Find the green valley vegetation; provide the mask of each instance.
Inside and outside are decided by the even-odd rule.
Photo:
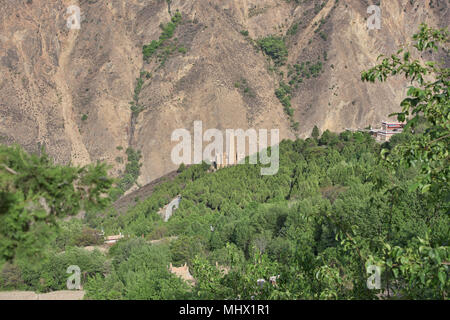
[[[403,57],[392,56],[362,74],[363,80],[373,81],[404,73],[413,81],[398,117],[407,122],[406,130],[380,145],[367,133],[346,131],[338,134],[314,129],[313,138],[281,141],[280,146],[280,168],[276,175],[260,176],[261,165],[240,164],[212,172],[206,163],[181,168],[177,177],[155,187],[150,197],[143,199],[123,213],[116,212],[113,206],[105,208],[112,183],[102,165],[74,168],[50,164],[47,156],[31,156],[17,147],[0,147],[0,251],[0,286],[2,290],[24,289],[44,292],[64,288],[67,279],[66,268],[70,265],[79,265],[83,273],[82,284],[90,299],[259,299],[447,299],[450,285],[449,264],[450,191],[449,186],[449,69],[432,63],[423,64],[411,58],[412,54],[403,52]],[[415,43],[419,52],[448,43],[448,32],[422,26]],[[104,253],[97,250],[89,252],[80,247],[98,245],[103,240],[98,235],[103,228],[106,236],[121,233],[126,236]],[[169,271],[170,262],[176,267],[187,264],[196,283],[188,284]],[[183,200],[167,223],[162,220],[159,210],[179,195]],[[372,265],[381,269],[381,287],[373,289],[367,285]],[[84,220],[62,220],[63,215],[76,213],[82,208],[87,212]],[[29,253],[43,257],[30,265]],[[258,279],[266,279],[265,283],[258,286]]]
[[[88,297],[96,299],[181,299],[185,298],[220,299],[240,297],[247,300],[253,295],[270,299],[375,299],[380,290],[369,290],[366,286],[366,264],[381,265],[383,289],[389,287],[397,295],[409,298],[445,298],[450,283],[447,276],[449,209],[448,201],[412,188],[419,173],[418,168],[399,165],[393,173],[379,155],[382,149],[395,150],[405,141],[411,141],[418,135],[406,132],[397,136],[381,147],[368,134],[344,132],[339,135],[326,131],[317,139],[282,141],[280,148],[280,169],[277,175],[260,177],[259,165],[241,165],[225,168],[213,173],[208,172],[209,164],[197,165],[184,169],[176,179],[159,185],[151,196],[121,215],[111,208],[100,214],[96,210],[87,212],[85,220],[59,221],[51,248],[45,250],[29,244],[34,250],[44,250],[46,259],[33,265],[31,272],[25,258],[10,259],[3,267],[0,278],[3,289],[54,290],[63,288],[66,280],[63,276],[67,265],[76,264],[89,275],[83,281]],[[96,245],[98,239],[91,230],[102,230],[107,234],[121,233],[130,236],[111,248],[108,255],[97,251],[89,253],[74,246]],[[198,284],[190,288],[169,272],[167,266],[170,262],[178,266],[186,262]],[[168,222],[163,222],[157,211],[179,194],[183,197],[180,206]],[[261,290],[257,284],[257,279],[274,276],[280,275],[276,286],[267,285]],[[150,240],[176,238],[153,245]],[[216,262],[230,271],[226,274],[215,266]],[[26,244],[28,240],[19,238],[17,242]],[[15,211],[7,212],[5,218],[14,215]]]

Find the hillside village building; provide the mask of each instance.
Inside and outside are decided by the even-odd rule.
[[[357,131],[364,132],[368,132],[374,137],[376,141],[380,142],[384,142],[389,141],[392,136],[399,133],[403,132],[404,127],[406,123],[397,122],[393,122],[383,121],[381,124],[381,128],[375,129],[369,128],[371,129],[361,129],[355,130]],[[351,131],[355,131],[354,129],[346,129]]]
[[[392,136],[399,133],[403,132],[403,129],[405,125],[405,123],[395,122],[391,122],[383,121],[380,129],[371,129],[370,131],[371,135],[373,135],[377,141],[386,142],[384,141],[389,141]]]

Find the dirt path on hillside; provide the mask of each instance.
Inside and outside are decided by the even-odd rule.
[[[3,300],[82,300],[85,294],[84,290],[69,291],[71,290],[59,290],[61,291],[56,291],[48,293],[40,294],[30,291],[12,291],[0,292],[0,301]]]
[[[61,96],[61,104],[63,112],[64,124],[65,132],[72,144],[71,151],[71,156],[72,164],[77,165],[85,165],[91,163],[91,160],[88,152],[84,144],[76,122],[73,110],[73,105],[71,93],[67,82],[66,75],[71,63],[71,53],[73,49],[80,31],[78,30],[69,30],[66,42],[61,45],[61,53],[59,59],[59,68],[55,75],[56,82],[58,91]]]

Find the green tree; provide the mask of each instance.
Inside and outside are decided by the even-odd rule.
[[[317,126],[315,125],[313,128],[311,135],[311,137],[317,141],[320,135],[320,132]]]
[[[450,69],[434,61],[427,61],[423,63],[418,59],[413,59],[410,50],[402,48],[388,58],[384,58],[380,64],[362,73],[362,80],[372,82],[376,80],[383,82],[393,75],[403,75],[410,80],[410,86],[407,92],[407,97],[401,103],[402,111],[394,114],[399,121],[406,121],[405,130],[413,132],[422,117],[426,119],[429,127],[422,133],[413,134],[409,139],[399,140],[391,150],[383,149],[382,154],[391,170],[391,174],[399,174],[403,165],[419,169],[420,175],[410,189],[414,190],[419,188],[424,196],[423,210],[427,210],[427,234],[425,240],[420,238],[392,248],[389,235],[380,241],[384,246],[384,252],[379,263],[385,266],[387,275],[392,275],[396,282],[395,290],[402,296],[414,298],[447,298],[449,285],[448,272],[448,245],[440,246],[438,241],[433,244],[428,239],[428,232],[436,233],[439,227],[439,221],[448,224],[448,214],[450,206],[448,200],[450,196],[449,183],[450,108],[449,95]],[[448,49],[449,35],[447,30],[430,28],[425,24],[421,24],[419,32],[413,36],[413,46],[421,55],[427,51],[439,51],[441,45],[445,53]],[[391,210],[399,205],[398,192],[400,186],[392,186],[389,191],[392,195],[390,199]],[[392,221],[392,212],[387,218]],[[448,244],[448,233],[444,242]]]
[[[399,121],[407,121],[406,129],[415,127],[422,115],[431,124],[423,135],[419,135],[409,143],[400,144],[394,148],[393,153],[399,154],[400,162],[421,168],[422,175],[417,186],[424,192],[430,191],[448,198],[450,196],[449,191],[450,172],[449,159],[450,131],[450,102],[449,98],[450,68],[446,68],[434,61],[421,62],[417,59],[413,59],[410,50],[400,49],[389,58],[384,58],[380,64],[362,73],[362,80],[373,82],[377,80],[384,82],[391,76],[402,75],[412,83],[407,92],[407,97],[401,103],[402,111],[396,114]],[[444,51],[448,50],[449,34],[446,29],[434,29],[422,24],[418,33],[413,36],[415,43],[413,47],[420,53],[430,50],[438,51],[441,44]]]
[[[275,64],[279,66],[285,64],[288,55],[288,51],[285,43],[283,38],[275,36],[269,36],[258,40],[258,44],[264,52],[266,54],[271,57]]]
[[[72,167],[54,164],[52,160],[44,153],[40,156],[26,153],[20,146],[7,147],[0,144],[0,259],[11,260],[19,253],[32,257],[37,255],[45,244],[49,242],[55,236],[55,228],[58,218],[77,214],[82,210],[98,210],[106,207],[110,201],[107,195],[114,181],[107,174],[107,165],[98,163],[82,167]]]

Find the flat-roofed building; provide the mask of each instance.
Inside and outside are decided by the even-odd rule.
[[[389,141],[392,136],[399,133],[403,132],[403,129],[405,125],[405,123],[397,122],[393,122],[383,121],[381,124],[381,128],[379,129],[370,129],[370,133],[374,136],[376,140],[382,142]]]

